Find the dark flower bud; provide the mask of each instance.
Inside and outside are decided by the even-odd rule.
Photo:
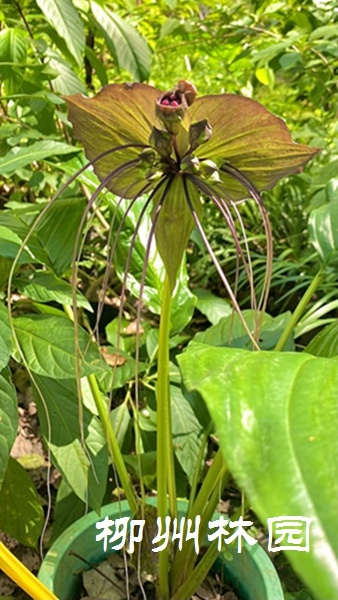
[[[197,90],[195,86],[192,83],[185,80],[181,80],[178,82],[177,89],[183,94],[184,94],[188,107],[189,106],[193,103],[197,94]]]
[[[182,160],[180,166],[181,170],[184,171],[191,173],[195,173],[199,172],[200,166],[200,162],[197,157],[193,157],[190,155],[186,155]]]
[[[190,127],[189,132],[190,150],[193,151],[200,145],[208,141],[212,134],[212,128],[207,119],[200,120],[202,121],[192,123]]]
[[[166,130],[160,130],[155,127],[153,127],[149,140],[150,144],[162,158],[166,158],[170,157],[172,150],[172,137],[170,132]]]
[[[156,103],[156,114],[161,120],[165,126],[166,130],[172,134],[177,135],[181,122],[184,117],[187,107],[187,102],[183,93],[177,88],[175,90],[166,92],[162,95]]]

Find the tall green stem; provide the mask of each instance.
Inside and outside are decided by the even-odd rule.
[[[295,327],[299,321],[305,310],[314,293],[317,289],[321,283],[323,279],[323,274],[321,269],[314,278],[295,309],[287,326],[283,332],[276,345],[273,351],[282,351],[286,344]]]
[[[156,393],[157,399],[157,480],[158,502],[158,516],[163,527],[167,513],[167,492],[169,492],[169,504],[171,516],[175,517],[177,513],[174,467],[172,445],[172,436],[169,379],[169,341],[171,306],[172,302],[171,289],[168,276],[166,276],[162,295],[161,316],[159,335],[158,358],[158,373]],[[169,591],[168,570],[169,562],[168,547],[159,553],[159,592],[161,600],[169,600]]]

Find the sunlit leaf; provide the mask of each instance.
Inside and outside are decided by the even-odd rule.
[[[197,390],[203,397],[211,413],[224,455],[235,478],[247,496],[252,507],[263,523],[272,517],[291,515],[311,518],[309,552],[286,551],[288,558],[297,572],[318,597],[324,600],[336,600],[338,592],[338,541],[335,524],[338,520],[338,505],[336,501],[338,493],[338,409],[337,400],[338,378],[338,359],[317,358],[305,353],[248,352],[236,349],[216,348],[194,344],[179,359],[185,384],[189,390]]]
[[[81,66],[85,44],[85,37],[83,23],[74,5],[71,0],[36,0],[39,7],[52,27],[55,29],[59,36],[63,38],[67,44],[68,49],[75,59],[78,65]]]
[[[95,2],[91,1],[91,10],[113,56],[117,62],[117,66],[122,67],[131,73],[136,81],[143,81],[148,79],[151,65],[151,57],[150,50],[146,42],[134,28],[117,14]]]
[[[60,317],[44,315],[31,315],[14,319],[14,328],[22,351],[31,371],[37,374],[58,379],[76,378],[76,366],[74,326],[69,319]],[[77,345],[79,350],[82,374],[87,375],[96,372],[109,371],[109,367],[103,360],[96,347],[91,342],[88,334],[79,327]]]
[[[315,248],[321,259],[326,263],[335,258],[338,248],[338,202],[331,202],[313,210],[310,215],[309,224],[309,228],[310,240]]]
[[[73,153],[78,151],[78,149],[62,142],[59,142],[55,140],[42,140],[40,141],[25,147],[13,147],[4,157],[0,157],[0,174],[5,177],[10,177],[19,169],[28,165],[35,161],[42,160],[52,156],[59,156]]]

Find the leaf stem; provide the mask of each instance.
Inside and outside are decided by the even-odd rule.
[[[273,351],[282,351],[285,346],[295,327],[299,321],[313,295],[321,283],[324,276],[321,268],[313,279],[311,283],[299,302],[295,310],[292,315],[290,320],[279,339]]]

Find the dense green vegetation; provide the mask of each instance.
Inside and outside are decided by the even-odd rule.
[[[109,83],[141,81],[165,91],[183,79],[192,81],[200,94],[239,94],[252,98],[286,121],[294,141],[322,149],[302,172],[286,178],[262,194],[272,227],[273,254],[271,288],[259,342],[263,353],[252,353],[246,330],[232,311],[227,294],[196,228],[191,235],[172,306],[170,348],[170,376],[177,493],[184,497],[201,486],[203,470],[195,463],[196,455],[203,461],[214,458],[217,444],[209,413],[216,423],[228,416],[216,431],[232,473],[262,522],[279,511],[305,511],[312,518],[336,561],[338,552],[333,532],[338,510],[333,501],[338,480],[336,422],[338,303],[337,251],[338,247],[338,10],[334,0],[265,2],[176,0],[108,2],[80,0],[3,0],[0,9],[0,430],[0,529],[27,545],[37,546],[45,518],[37,491],[23,468],[30,462],[8,458],[17,432],[17,389],[25,397],[32,389],[38,410],[41,433],[48,447],[48,459],[63,476],[58,491],[52,490],[52,541],[87,508],[97,509],[115,495],[119,480],[109,466],[108,453],[94,401],[97,394],[112,401],[111,421],[133,485],[142,491],[156,488],[156,401],[157,361],[164,269],[157,253],[151,252],[141,304],[138,299],[151,219],[147,211],[142,232],[137,239],[125,280],[126,261],[142,206],[136,204],[124,218],[127,202],[119,204],[113,193],[104,191],[85,219],[86,204],[99,184],[91,169],[75,175],[85,163],[84,151],[74,139],[64,97],[79,92],[91,96]],[[251,331],[256,325],[251,313],[252,289],[245,268],[238,265],[236,244],[224,219],[211,202],[204,202],[203,228],[233,289]],[[334,599],[338,586],[329,561],[320,560],[320,550],[309,553],[291,553],[290,560],[307,587],[286,595],[287,600],[302,600],[314,594],[321,600]],[[257,297],[264,288],[267,243],[258,206],[251,200],[240,205],[241,217],[235,224],[238,237],[245,235]],[[259,429],[247,438],[241,423],[247,403],[258,421],[272,431],[274,440],[261,449]],[[319,436],[316,458],[309,453],[304,441]],[[111,268],[107,270],[115,234],[120,232]],[[218,369],[214,383],[205,376],[211,364]],[[73,175],[74,179],[52,205],[52,198]],[[79,407],[79,375],[82,379],[83,405]],[[293,490],[299,485],[300,504],[293,500]],[[263,473],[260,469],[267,456],[273,457]],[[137,336],[136,319],[141,316],[141,333]],[[78,359],[83,352],[85,359],[81,373]],[[274,402],[275,413],[261,401]],[[78,351],[74,352],[74,318]],[[127,299],[121,311],[120,293]],[[239,452],[246,456],[235,465]],[[298,436],[298,422],[305,426]],[[84,228],[83,241],[76,240]]]

